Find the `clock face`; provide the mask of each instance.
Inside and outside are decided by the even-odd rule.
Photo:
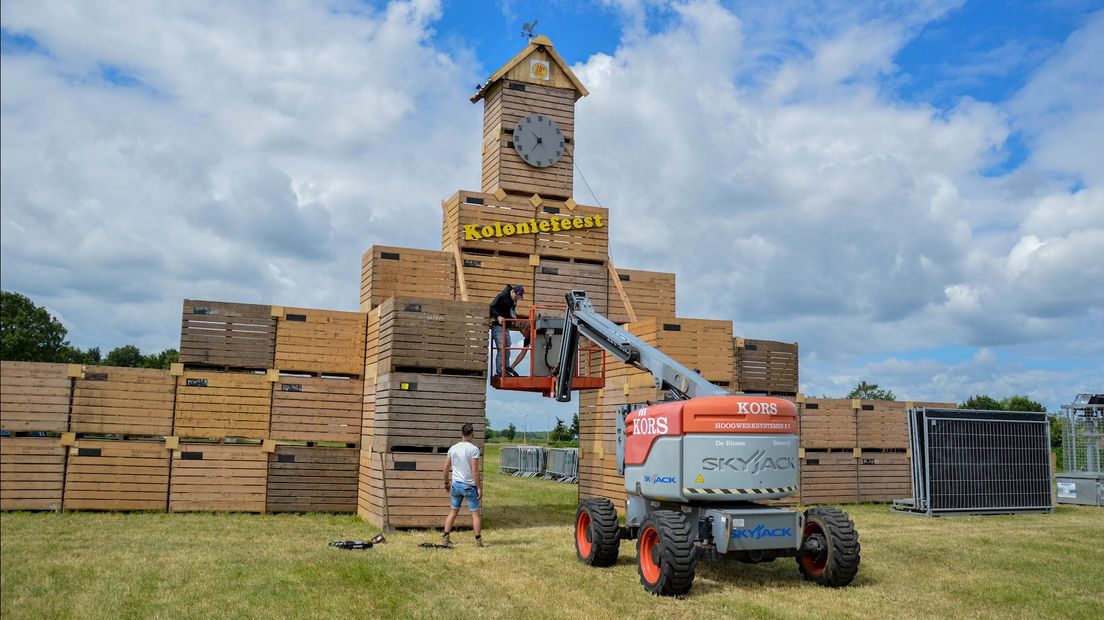
[[[565,141],[561,131],[552,119],[544,115],[530,114],[519,121],[515,127],[513,135],[514,148],[524,161],[530,165],[540,168],[551,166],[558,162],[565,151]]]

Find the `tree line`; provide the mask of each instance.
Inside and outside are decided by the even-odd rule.
[[[103,356],[100,347],[82,349],[71,344],[67,339],[68,331],[64,325],[45,308],[37,305],[30,298],[16,292],[0,291],[0,360],[83,364],[144,368],[167,369],[179,359],[178,350],[171,348],[152,354],[143,354],[136,345],[126,345],[116,347]]]

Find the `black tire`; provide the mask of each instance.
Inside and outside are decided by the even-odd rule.
[[[806,522],[803,534],[803,541],[811,536],[821,536],[825,539],[822,551],[815,555],[798,556],[797,562],[804,579],[828,587],[843,587],[849,585],[857,574],[860,563],[860,549],[859,536],[853,523],[845,512],[833,507],[819,507],[806,510]]]
[[[612,503],[605,499],[588,499],[581,502],[576,512],[575,545],[578,559],[588,565],[598,567],[608,567],[616,563],[619,554],[620,538],[620,526],[616,511]]]
[[[690,526],[684,515],[671,511],[654,511],[643,520],[637,542],[637,567],[641,583],[650,594],[665,596],[676,596],[686,594],[690,590],[694,580],[697,558]]]

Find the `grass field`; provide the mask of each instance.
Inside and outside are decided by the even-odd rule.
[[[860,531],[863,561],[854,586],[833,591],[802,582],[792,559],[756,566],[724,561],[700,564],[694,587],[687,599],[657,599],[646,594],[637,581],[634,546],[625,543],[617,566],[595,570],[576,562],[571,535],[577,488],[541,480],[511,478],[488,473],[486,488],[486,549],[474,548],[470,531],[457,533],[453,550],[426,550],[416,544],[438,539],[437,532],[405,532],[389,537],[387,544],[365,551],[341,551],[327,547],[329,540],[370,537],[376,530],[352,516],[213,514],[8,513],[0,517],[0,613],[5,619],[69,617],[109,618],[168,617],[327,617],[696,618],[703,617],[838,618],[1104,617],[1103,510],[1065,506],[1052,515],[929,519],[891,514],[884,505],[847,506]],[[489,448],[487,472],[497,468],[497,448]]]

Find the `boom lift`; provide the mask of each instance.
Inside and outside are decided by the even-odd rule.
[[[860,564],[859,536],[847,514],[835,507],[819,507],[800,512],[755,502],[788,497],[797,492],[798,474],[797,410],[793,403],[777,397],[733,395],[595,312],[584,291],[568,292],[558,367],[554,371],[553,395],[559,402],[570,402],[581,335],[617,359],[651,373],[657,388],[672,392],[677,400],[656,404],[623,405],[617,415],[617,471],[623,474],[627,500],[624,526],[609,499],[582,499],[576,513],[575,542],[578,559],[591,566],[610,566],[616,562],[621,540],[636,540],[638,571],[643,588],[656,595],[682,595],[691,589],[697,561],[728,556],[750,563],[768,562],[780,557],[795,557],[803,578],[825,586],[842,587],[852,582]]]

